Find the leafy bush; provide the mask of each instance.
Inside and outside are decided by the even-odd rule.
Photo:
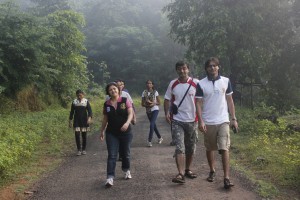
[[[276,123],[275,123],[268,119],[261,119],[257,117],[259,113],[274,113],[271,107],[269,111],[268,111],[266,107],[254,111],[250,110],[237,108],[237,112],[239,116],[239,121],[240,133],[233,135],[233,142],[232,146],[237,157],[243,161],[247,166],[254,170],[258,174],[262,175],[265,179],[270,180],[278,186],[282,186],[293,187],[300,184],[300,175],[299,171],[300,161],[300,157],[299,153],[300,149],[300,135],[288,128],[288,122],[282,117],[278,117]]]
[[[68,111],[65,109],[57,109],[47,110],[42,112],[30,113],[18,113],[1,117],[0,128],[0,149],[1,147],[0,155],[0,175],[1,179],[6,178],[13,174],[17,166],[32,156],[42,142],[46,143],[45,149],[49,148],[48,153],[60,153],[60,150],[71,137],[73,138],[73,134],[70,134],[70,130],[68,130],[67,122],[68,116]]]

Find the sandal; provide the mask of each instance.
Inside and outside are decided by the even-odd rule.
[[[187,169],[185,171],[185,176],[191,179],[197,178],[197,175],[192,172],[191,170]]]
[[[231,181],[227,178],[224,178],[224,188],[227,189],[228,189],[234,186],[234,184],[230,182]]]
[[[183,175],[179,173],[180,174],[177,174],[175,178],[172,179],[172,182],[177,183],[181,183],[181,184],[185,183],[185,179]]]
[[[215,171],[211,171],[210,173],[209,171],[209,177],[207,179],[208,182],[213,182],[215,178],[215,173],[216,175]]]

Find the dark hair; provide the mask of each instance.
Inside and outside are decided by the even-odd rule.
[[[149,79],[149,80],[146,81],[146,85],[148,82],[151,82],[153,86],[153,90],[155,90],[154,83],[153,81]]]
[[[79,88],[76,92],[76,95],[83,94],[85,93],[81,90]]]
[[[177,70],[177,68],[185,65],[186,65],[188,69],[189,67],[188,63],[185,62],[181,60],[182,61],[178,61],[175,65],[175,69]]]
[[[106,94],[106,95],[110,96],[109,93],[109,87],[113,85],[114,86],[118,88],[120,94],[120,91],[116,83],[117,82],[111,82],[107,84],[105,88]]]
[[[210,62],[215,62],[216,65],[219,66],[219,59],[216,57],[210,57],[210,58],[206,60],[205,65],[205,71],[209,66]]]
[[[125,86],[125,81],[121,79],[117,79],[113,82],[117,82],[115,83],[119,82],[123,82]]]

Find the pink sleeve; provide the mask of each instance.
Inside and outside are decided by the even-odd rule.
[[[128,108],[132,108],[132,104],[127,98],[126,103],[126,107]]]

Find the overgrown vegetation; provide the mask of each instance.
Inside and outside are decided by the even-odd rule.
[[[46,159],[53,158],[54,160],[59,160],[65,153],[75,149],[74,134],[72,129],[68,128],[68,124],[69,108],[67,109],[60,107],[54,107],[38,112],[17,113],[1,116],[0,127],[0,178],[0,186],[7,183],[11,180],[18,177],[18,174],[29,173],[39,174],[40,172],[33,171],[37,168],[36,164],[40,163],[41,158]],[[91,105],[94,113],[91,133],[93,133],[99,129],[102,112],[103,98],[93,98],[91,101]]]
[[[259,185],[258,190],[261,195],[265,197],[275,196],[278,192],[277,191],[283,188],[293,188],[295,191],[300,184],[300,157],[299,153],[300,149],[300,134],[290,125],[300,126],[299,116],[300,112],[299,110],[295,110],[287,116],[281,117],[277,117],[276,111],[273,107],[258,107],[255,111],[244,109],[238,109],[240,132],[241,133],[232,135],[233,145],[232,143],[233,152],[236,158],[236,165],[245,166],[253,172],[257,177],[253,180]],[[276,186],[271,186],[268,182],[272,183]],[[292,116],[298,116],[298,119],[297,119]]]

